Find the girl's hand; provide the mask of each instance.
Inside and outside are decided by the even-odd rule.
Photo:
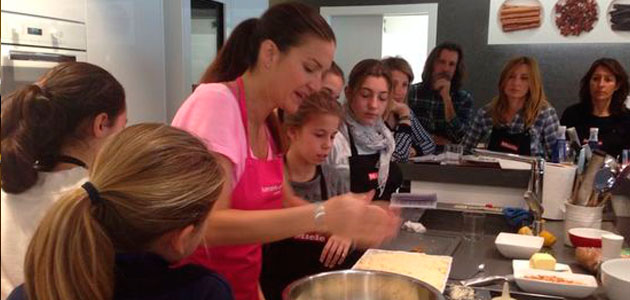
[[[328,268],[332,268],[337,265],[343,263],[350,250],[352,244],[352,240],[336,235],[332,235],[328,240],[322,252],[320,257],[320,261],[324,266]]]

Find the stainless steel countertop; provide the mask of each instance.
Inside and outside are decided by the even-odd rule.
[[[487,276],[512,274],[512,259],[505,258],[499,253],[494,244],[496,236],[496,228],[486,228],[486,233],[481,240],[474,242],[467,241],[463,239],[453,254],[453,263],[451,271],[451,276],[455,276],[454,272],[459,274],[458,279],[467,274],[474,275],[476,269],[479,264],[485,263],[485,270],[483,274]],[[545,224],[545,229],[552,233],[557,237],[557,241],[552,247],[551,252],[559,263],[568,264],[574,273],[582,273],[587,274],[588,272],[579,265],[575,259],[574,255],[575,249],[564,244],[564,221],[547,221]],[[394,240],[388,244],[388,249],[410,250],[407,244]],[[606,299],[604,291],[600,287],[595,294],[587,299]],[[602,223],[602,229],[614,232],[617,232],[612,222],[606,221]],[[452,218],[445,218],[440,223],[453,223]],[[510,288],[516,291],[520,290],[513,282]],[[433,225],[438,225],[429,223],[424,225],[431,231]],[[501,289],[500,285],[488,286],[497,290]],[[459,230],[453,230],[454,234]],[[440,230],[444,230],[443,226]]]

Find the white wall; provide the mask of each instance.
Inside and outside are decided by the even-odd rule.
[[[382,46],[382,56],[399,56],[405,59],[411,65],[414,75],[414,79],[413,83],[421,82],[421,75],[424,68],[424,64],[429,50],[428,45],[429,15],[395,15],[389,16],[385,15],[384,20]]]
[[[195,81],[201,78],[207,67],[209,62],[217,55],[217,34],[215,30],[212,26],[216,19],[203,19],[192,19],[191,26],[191,78]]]
[[[320,7],[320,13],[331,25],[337,36],[337,44],[336,60],[346,73],[349,73],[359,58],[380,58],[384,56],[391,56],[400,55],[409,61],[414,69],[415,77],[419,79],[426,54],[426,49],[431,49],[435,46],[437,30],[437,21],[438,3],[425,3],[423,4],[378,5],[336,6]],[[386,17],[388,34],[383,34],[383,21]],[[426,16],[429,18],[417,18],[413,16]]]
[[[334,16],[330,18],[330,24],[335,33],[337,42],[337,48],[335,54],[335,61],[341,68],[347,76],[356,63],[367,58],[381,58],[382,28],[383,16],[375,15],[342,15],[340,16]],[[345,97],[342,95],[340,100],[343,102]]]
[[[164,30],[165,34],[166,80],[166,110],[167,122],[171,121],[180,106],[190,93],[192,84],[196,79],[191,79],[191,52],[190,47],[191,43],[190,36],[190,31],[191,7],[190,0],[168,0],[164,2]]]
[[[129,120],[130,124],[142,122],[170,122],[181,104],[191,92],[191,85],[199,79],[191,76],[192,70],[190,8],[190,0],[87,0],[87,13],[88,61],[106,68],[121,82],[126,90]],[[248,18],[260,16],[268,7],[268,0],[218,0],[224,4],[226,32],[228,33],[240,22]],[[195,69],[205,68],[211,61],[207,61],[201,66],[196,65]]]
[[[122,84],[125,89],[127,102],[127,111],[130,124],[145,122],[166,122],[166,99],[165,48],[163,8],[163,0],[88,0],[86,18],[88,61],[103,67],[112,73]]]
[[[226,14],[225,13],[226,23],[226,31],[228,36],[235,27],[244,20],[255,17],[260,17],[265,11],[269,5],[269,0],[215,0],[225,4]]]
[[[193,70],[205,69],[214,57],[205,62],[195,62],[194,67],[191,46],[192,42],[191,35],[191,21],[190,0],[165,0],[164,5],[164,21],[166,66],[166,111],[167,121],[171,121],[180,106],[190,93],[192,84],[197,82],[198,78],[192,77]],[[215,0],[224,4],[224,10],[226,41],[233,28],[246,19],[262,15],[268,6],[268,1],[264,0]]]

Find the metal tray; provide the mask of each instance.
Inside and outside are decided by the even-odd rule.
[[[443,255],[450,256],[454,253],[461,241],[461,235],[458,233],[436,230],[428,230],[424,233],[416,233],[405,231],[401,231],[397,237],[388,243],[383,245],[379,248],[387,250],[392,250],[413,251],[425,253],[431,255]]]

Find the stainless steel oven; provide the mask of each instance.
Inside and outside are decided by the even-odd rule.
[[[2,11],[1,16],[1,71],[0,95],[5,96],[19,87],[33,82],[49,69],[62,62],[75,61],[86,61],[86,37],[85,24],[78,22],[74,22]]]

